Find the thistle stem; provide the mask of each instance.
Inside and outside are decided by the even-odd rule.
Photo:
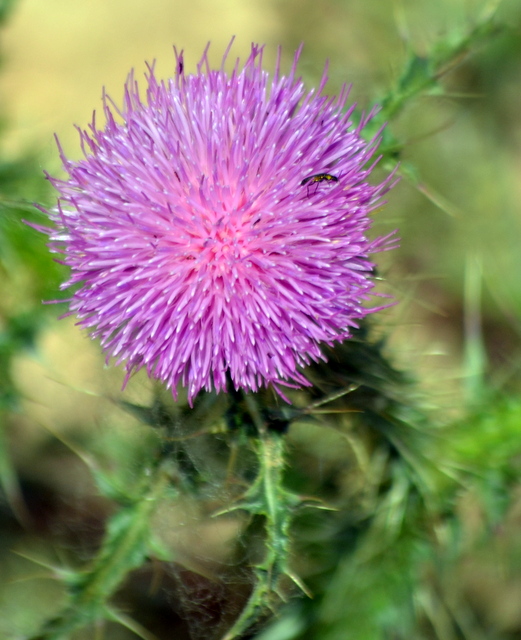
[[[142,564],[148,554],[148,545],[151,522],[155,511],[170,483],[170,476],[164,463],[154,471],[151,477],[147,477],[139,496],[130,504],[122,508],[109,522],[105,538],[97,555],[88,569],[80,573],[75,573],[69,583],[69,599],[64,609],[58,616],[47,623],[42,631],[31,640],[67,640],[73,631],[101,620],[114,618],[107,602],[130,571]]]
[[[265,556],[261,562],[253,566],[256,582],[245,607],[236,621],[221,640],[233,640],[241,636],[246,630],[259,621],[272,606],[275,600],[281,598],[280,589],[280,578],[284,575],[294,579],[288,568],[290,549],[289,529],[292,521],[294,508],[300,503],[299,498],[283,488],[283,474],[285,463],[285,444],[284,437],[277,433],[269,432],[264,428],[255,442],[255,446],[259,463],[259,471],[256,479],[237,508],[244,508],[252,514],[265,516]]]

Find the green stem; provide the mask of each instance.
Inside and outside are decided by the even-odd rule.
[[[151,520],[156,508],[169,485],[170,476],[165,465],[159,467],[147,481],[143,491],[139,498],[130,505],[124,507],[111,519],[102,545],[90,568],[80,575],[76,574],[71,584],[68,604],[58,617],[48,622],[44,629],[34,640],[67,640],[73,631],[99,620],[110,618],[107,602],[130,571],[142,564],[147,555]]]
[[[500,29],[494,21],[494,9],[487,11],[482,20],[470,31],[451,41],[450,38],[440,41],[430,55],[425,57],[413,55],[408,61],[395,90],[391,92],[380,102],[382,118],[386,120],[391,120],[400,112],[408,101],[423,92],[436,86],[441,77],[464,61],[467,56],[478,46],[497,34]]]
[[[299,582],[291,573],[288,568],[290,549],[289,531],[294,509],[300,502],[299,498],[283,488],[283,472],[285,464],[285,439],[279,434],[274,434],[264,430],[256,441],[257,453],[259,461],[259,472],[255,481],[237,508],[244,508],[253,514],[265,516],[265,542],[266,552],[263,561],[254,566],[256,582],[246,605],[238,618],[222,640],[233,640],[239,637],[254,624],[258,622],[280,596],[279,584],[281,576],[286,575]]]

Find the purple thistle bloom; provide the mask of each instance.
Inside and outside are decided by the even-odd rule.
[[[319,346],[348,338],[352,327],[373,309],[362,306],[373,288],[371,253],[395,246],[394,236],[368,241],[369,212],[381,204],[381,195],[391,187],[391,176],[377,187],[367,183],[378,138],[368,142],[360,136],[372,113],[354,128],[350,119],[354,107],[344,110],[349,90],[344,86],[336,99],[320,95],[327,80],[325,71],[318,91],[307,91],[295,72],[301,49],[297,51],[289,76],[280,76],[280,54],[272,80],[262,66],[262,47],[254,46],[242,69],[238,61],[230,74],[221,69],[211,70],[206,49],[194,75],[185,74],[182,52],[177,54],[177,77],[160,83],[148,66],[146,98],[142,98],[132,72],[128,77],[121,110],[105,94],[103,102],[106,125],[100,129],[94,122],[80,134],[85,160],[71,161],[59,150],[68,179],[48,178],[60,194],[57,208],[48,212],[56,228],[43,230],[50,235],[50,246],[72,270],[71,277],[61,288],[76,287],[69,301],[71,313],[100,340],[104,351],[119,363],[125,362],[128,376],[145,366],[149,376],[163,381],[176,396],[178,383],[187,387],[189,402],[202,389],[226,390],[228,375],[236,388],[256,390],[270,382],[281,393],[280,386],[309,385],[299,368],[323,357]]]

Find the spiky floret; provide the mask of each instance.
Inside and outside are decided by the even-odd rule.
[[[236,388],[256,390],[266,384],[296,386],[309,384],[300,368],[322,357],[320,346],[349,338],[351,328],[372,309],[363,306],[373,287],[371,253],[393,246],[389,237],[369,241],[366,234],[371,224],[368,215],[391,184],[390,177],[376,187],[367,183],[378,140],[364,141],[360,132],[371,116],[352,126],[353,107],[345,109],[349,88],[343,87],[337,98],[321,95],[327,79],[325,71],[317,92],[307,91],[295,72],[301,49],[296,52],[290,74],[280,74],[280,54],[272,79],[262,66],[262,47],[254,45],[243,67],[238,60],[230,74],[224,70],[226,52],[220,69],[211,70],[206,49],[194,75],[184,73],[183,54],[176,51],[177,67],[175,78],[160,82],[148,65],[146,97],[142,97],[132,72],[128,77],[121,110],[104,94],[103,107],[106,123],[101,129],[94,119],[87,130],[80,130],[84,160],[69,160],[60,148],[66,179],[49,178],[59,193],[58,206],[48,213],[56,227],[47,230],[51,247],[72,270],[63,288],[74,287],[69,309],[119,364],[125,362],[128,375],[144,366],[151,377],[163,381],[175,393],[179,383],[187,387],[190,402],[200,389],[226,390],[228,376]],[[339,179],[328,183],[303,179],[323,173]]]

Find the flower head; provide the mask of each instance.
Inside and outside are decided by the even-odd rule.
[[[363,306],[373,287],[371,253],[389,247],[389,237],[368,241],[369,212],[380,204],[381,195],[390,187],[390,179],[375,187],[367,182],[378,140],[365,141],[360,134],[369,117],[354,127],[351,121],[352,107],[345,111],[348,89],[344,87],[336,99],[321,95],[326,79],[325,72],[318,91],[307,91],[296,73],[299,50],[288,76],[279,74],[280,55],[272,79],[262,67],[262,48],[254,45],[243,67],[238,61],[230,74],[222,68],[212,71],[205,51],[194,75],[185,74],[182,52],[177,53],[176,78],[160,83],[149,65],[145,98],[141,95],[132,72],[127,81],[121,110],[104,95],[105,125],[100,129],[94,119],[88,130],[80,130],[84,160],[68,160],[60,148],[66,179],[49,178],[59,193],[58,207],[48,213],[56,227],[48,230],[50,246],[72,270],[63,288],[74,287],[69,309],[118,363],[125,362],[128,375],[144,366],[150,376],[164,382],[175,393],[179,382],[188,388],[189,401],[202,389],[225,390],[228,377],[236,388],[256,390],[266,384],[296,386],[309,384],[299,368],[322,357],[320,346],[349,338],[351,328],[372,309]]]

